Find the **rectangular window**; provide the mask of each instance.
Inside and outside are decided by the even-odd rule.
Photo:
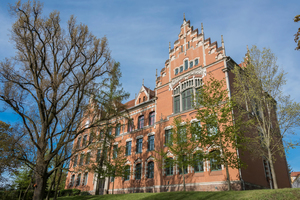
[[[188,68],[188,60],[185,60],[184,64],[185,68],[186,71]]]
[[[184,173],[185,174],[189,173],[188,172],[187,166],[185,166],[183,167]],[[182,174],[182,169],[183,168],[179,167],[179,174]],[[186,156],[183,156],[182,160],[185,161],[186,161]]]
[[[117,158],[118,145],[114,145],[113,148],[113,158]]]
[[[80,157],[79,165],[81,166],[82,164],[83,166],[84,154],[81,154]]]
[[[136,153],[142,153],[142,145],[143,139],[141,138],[136,140],[138,141],[137,142]]]
[[[76,187],[77,186],[79,186],[81,181],[81,174],[78,174],[77,179]]]
[[[154,161],[153,163],[152,161],[148,163],[148,171],[147,178],[154,178]]]
[[[87,152],[86,157],[86,163],[84,164],[89,164],[91,155],[91,152]]]
[[[141,129],[144,127],[144,116],[143,115],[139,117],[138,120],[138,128]]]
[[[153,151],[154,149],[154,135],[150,136],[148,138],[148,151]]]
[[[119,124],[118,123],[115,129],[115,136],[119,136],[120,134],[121,125]]]
[[[180,72],[183,72],[183,66],[180,66]]]
[[[196,59],[195,62],[195,66],[199,65],[198,64],[198,59]]]
[[[76,175],[72,175],[70,185],[71,188],[74,184],[75,176]]]
[[[183,45],[181,45],[181,52],[183,52]]]
[[[78,157],[78,155],[75,155],[74,160],[73,168],[74,167],[78,166],[77,165]]]
[[[190,48],[190,41],[188,41],[188,48]]]
[[[149,115],[149,125],[154,125],[155,112],[151,112]]]
[[[175,71],[175,75],[179,74],[178,73],[178,68],[176,68]]]
[[[126,156],[132,155],[131,154],[131,141],[127,142],[126,143]]]
[[[191,61],[190,64],[190,68],[194,67],[193,66],[193,61]]]
[[[189,89],[188,89],[183,92],[182,93],[182,110],[184,111],[192,108],[192,99],[193,89],[191,88]]]
[[[101,151],[102,150],[97,150],[96,162],[99,162],[100,161]]]
[[[87,136],[86,134],[83,138],[83,140],[82,145],[85,146],[87,145]]]
[[[174,113],[179,113],[180,111],[180,96],[175,96],[174,99]]]
[[[203,172],[204,170],[203,165],[203,161],[197,160],[196,161],[196,162],[194,166],[194,171],[197,172]]]
[[[81,137],[80,136],[77,140],[77,148],[80,148],[81,141]]]
[[[165,130],[165,144],[169,144],[170,143],[172,138],[171,137],[172,133],[170,128],[169,130]]]

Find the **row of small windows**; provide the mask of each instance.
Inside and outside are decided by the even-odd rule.
[[[197,66],[199,62],[199,60],[197,59],[193,60],[195,61],[190,61],[190,62],[187,60],[184,61],[184,66],[180,66],[180,67],[175,69],[175,75],[177,75],[179,73],[183,72],[184,70],[188,70],[189,68],[193,68],[193,66]]]
[[[81,173],[77,175],[76,184],[75,181],[75,174],[72,175],[70,180],[69,187],[78,186],[82,185],[83,186],[87,185],[88,173],[89,172],[85,172],[83,176],[82,182],[81,179],[82,174]]]
[[[136,148],[135,152],[138,153],[142,153],[143,145],[143,138],[140,138],[136,140]],[[148,136],[148,141],[147,150],[149,151],[153,151],[154,149],[154,135],[150,135],[152,136]],[[132,147],[132,141],[128,141],[127,143],[126,141],[126,150],[125,155],[127,156],[131,155]]]
[[[82,166],[84,164],[88,164],[90,163],[91,153],[92,152],[87,152],[87,153],[86,155],[82,153],[81,155],[80,153],[79,162],[79,166]],[[78,155],[75,155],[74,158],[73,167],[76,167],[77,165],[78,159]]]
[[[154,178],[154,163],[155,162],[151,161],[147,163],[146,179],[147,178]],[[143,164],[140,163],[136,164],[134,174],[135,180],[141,180],[142,176],[142,165]],[[131,170],[129,165],[126,165],[125,167],[125,171],[124,175],[125,173],[124,179],[125,181],[130,180],[130,173],[131,175],[130,170]]]
[[[190,42],[189,40],[187,44],[187,49],[189,49],[191,47]],[[181,52],[183,52],[183,45],[181,45]]]
[[[216,155],[216,157],[211,159],[210,160],[210,171],[215,171],[222,170],[222,168],[221,164],[218,163],[218,161],[217,157],[220,156],[220,151],[216,150],[209,153],[212,154]],[[165,172],[167,176],[175,175],[174,174],[173,169],[174,165],[173,162],[173,158],[167,158],[165,161]],[[194,172],[204,172],[204,164],[203,160],[199,159],[196,159],[194,165],[193,164]],[[185,174],[189,173],[188,172],[188,167],[185,167],[183,168]],[[179,174],[182,174],[182,170],[180,167],[179,170]],[[194,156],[200,157],[200,156],[195,154]]]

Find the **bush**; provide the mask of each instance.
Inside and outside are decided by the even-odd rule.
[[[18,199],[21,192],[22,192],[22,199],[25,191],[26,190],[19,191],[21,190],[10,190],[8,191],[0,191],[0,200],[13,200]],[[25,200],[31,200],[33,197],[33,190],[29,190],[26,195]]]
[[[58,196],[76,196],[80,194],[81,190],[77,189],[62,189],[64,190],[60,190],[60,195]]]
[[[80,196],[85,196],[90,195],[90,193],[85,191],[84,191],[80,193]]]

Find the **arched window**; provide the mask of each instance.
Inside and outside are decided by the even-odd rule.
[[[81,181],[81,174],[78,174],[77,179],[76,186],[79,186]]]
[[[185,70],[189,69],[188,68],[188,60],[185,60],[184,62]]]
[[[119,136],[120,134],[121,125],[119,124],[118,123],[115,129],[115,136]]]
[[[127,128],[127,132],[129,132],[133,131],[133,125],[134,127],[133,120],[134,119],[129,119],[128,121]]]
[[[78,156],[77,154],[76,156],[75,154],[74,159],[73,167],[76,167],[77,166]]]
[[[70,186],[71,187],[74,185],[75,177],[74,173],[71,177]]]
[[[154,125],[155,113],[156,112],[151,112],[149,115],[149,125]]]
[[[173,175],[173,158],[167,158],[165,164],[165,171],[167,176]]]
[[[82,146],[86,146],[87,144],[87,136],[86,134],[83,138]]]
[[[136,180],[140,180],[141,178],[141,172],[142,170],[141,163],[139,163],[137,164],[136,165],[135,178]]]
[[[85,172],[83,178],[82,185],[87,185],[88,173],[89,172]]]
[[[90,162],[91,152],[87,152],[86,157],[86,163],[84,164],[89,164]]]
[[[124,179],[125,181],[130,180],[130,167],[131,166],[127,165],[126,164],[125,168],[124,172],[125,171],[124,175]]]
[[[220,156],[220,151],[218,150],[213,150],[215,151],[211,151],[210,154],[211,159],[210,160],[210,169],[211,171],[222,170],[222,165],[221,167],[220,161],[221,157]]]
[[[138,128],[140,129],[144,127],[144,115],[140,115],[142,116],[139,116],[138,121]]]
[[[79,166],[83,165],[84,155],[85,154],[81,154],[80,157]]]
[[[186,155],[183,155],[182,157],[182,161],[184,162],[182,162],[184,173],[185,174],[189,173],[188,172],[188,167],[185,163],[185,162],[187,159]],[[179,174],[182,174],[182,169],[183,168],[179,167]]]
[[[147,168],[148,166],[147,173],[147,178],[154,178],[154,163],[152,160],[150,163],[149,161]]]

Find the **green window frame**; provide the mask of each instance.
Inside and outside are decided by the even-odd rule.
[[[192,102],[193,92],[193,88],[190,88],[182,92],[181,97],[182,95],[182,111],[184,111],[192,108]]]

